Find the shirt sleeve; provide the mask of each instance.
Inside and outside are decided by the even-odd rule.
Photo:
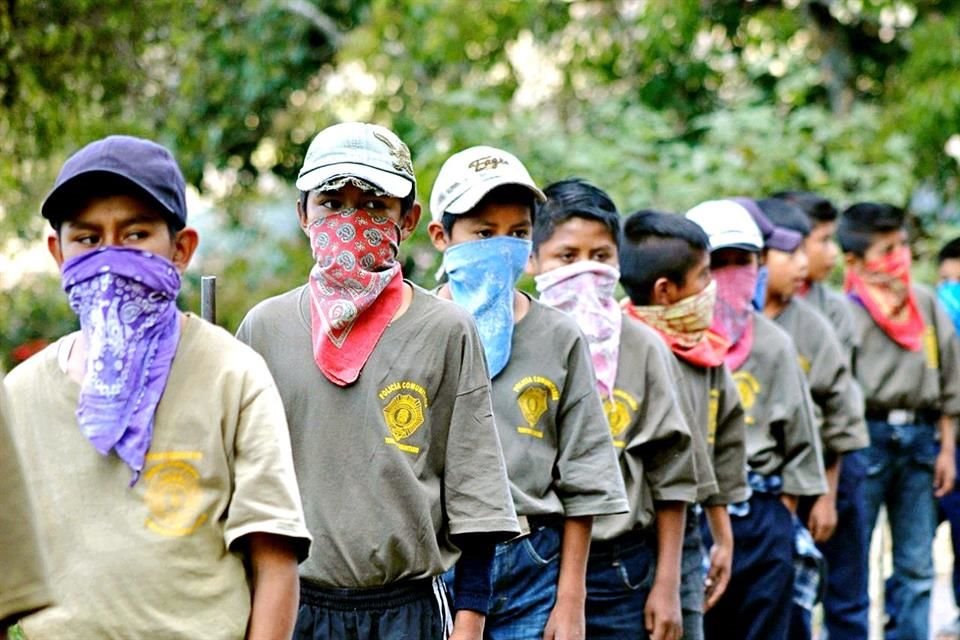
[[[479,338],[472,326],[466,327],[448,362],[459,363],[457,394],[454,399],[447,441],[444,478],[444,501],[451,535],[486,533],[496,540],[505,540],[520,533],[507,478],[506,469],[499,437],[495,426],[487,368]]]
[[[721,364],[722,384],[716,389],[711,388],[711,405],[716,401],[716,412],[711,408],[710,420],[716,423],[713,433],[713,463],[719,491],[704,502],[708,506],[722,505],[746,501],[750,494],[746,479],[747,460],[746,455],[746,437],[745,416],[735,382],[726,366]]]
[[[795,350],[792,345],[793,357],[786,353],[783,364],[775,369],[780,388],[771,393],[782,399],[785,414],[773,425],[778,429],[783,443],[784,459],[782,473],[785,493],[796,495],[822,495],[827,489],[820,437],[815,427],[813,402],[807,382],[797,359]]]
[[[312,539],[306,528],[301,500],[294,470],[289,434],[281,398],[262,358],[251,351],[252,366],[243,374],[243,389],[237,415],[237,425],[233,445],[234,460],[233,464],[234,488],[224,528],[225,541],[229,549],[245,535],[256,533],[272,534],[289,538],[301,561],[307,557]]]
[[[697,479],[693,454],[693,442],[689,427],[683,416],[667,363],[661,353],[655,349],[650,349],[645,360],[646,391],[637,418],[641,425],[629,442],[623,455],[639,456],[643,463],[644,479],[649,485],[653,501],[676,501],[694,503],[697,497]]]
[[[933,319],[936,336],[939,358],[939,374],[941,394],[941,414],[960,418],[960,343],[954,326],[948,315],[934,295],[930,295],[933,310]]]
[[[556,491],[563,504],[565,516],[585,516],[606,515],[627,512],[628,507],[623,481],[605,413],[598,393],[588,348],[585,340],[578,335],[568,355],[566,384],[562,392],[557,417],[558,442],[559,448],[554,474]]]
[[[15,448],[5,390],[0,376],[0,476],[3,480],[3,489],[0,493],[0,595],[0,630],[20,616],[50,605],[51,599],[45,571],[44,559],[37,532],[31,499],[24,476],[20,455]]]
[[[831,332],[828,324],[824,321],[817,337],[815,352],[811,354],[810,368],[808,378],[811,394],[815,403],[819,407],[822,420],[820,431],[823,446],[827,454],[832,456],[864,448],[870,441],[862,418],[863,410],[854,383],[838,341]]]

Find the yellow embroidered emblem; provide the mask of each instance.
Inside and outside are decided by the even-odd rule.
[[[926,325],[924,332],[923,339],[926,358],[926,364],[929,369],[939,369],[939,352],[936,333],[933,325]]]
[[[715,443],[716,432],[718,423],[719,403],[719,399],[720,393],[719,389],[711,388],[709,391],[707,424],[707,442],[711,445]]]
[[[811,362],[808,358],[801,354],[798,354],[798,361],[801,368],[805,375],[809,375],[811,368]]]
[[[202,492],[200,480],[200,474],[195,465],[202,457],[202,452],[196,451],[151,453],[146,456],[147,469],[143,475],[143,480],[146,490],[144,498],[148,511],[146,526],[157,534],[175,537],[190,535],[207,520],[207,515],[202,512]]]
[[[517,428],[517,432],[539,438],[543,438],[544,434],[542,430],[536,428],[539,421],[547,413],[550,399],[555,402],[559,400],[559,390],[551,380],[541,376],[528,376],[521,379],[513,388],[513,392],[518,393],[517,400],[522,417],[527,424]]]
[[[377,394],[381,401],[389,399],[383,407],[382,411],[390,436],[385,438],[385,443],[395,446],[402,451],[415,454],[420,453],[420,448],[403,442],[417,431],[425,422],[425,409],[429,406],[426,391],[421,385],[410,381],[391,383]]]
[[[744,371],[738,371],[732,375],[736,383],[741,402],[745,411],[750,411],[755,405],[757,396],[761,393],[762,388],[760,384],[750,372]],[[749,419],[747,424],[751,424]]]
[[[603,406],[608,422],[614,446],[618,448],[625,448],[627,442],[621,437],[630,425],[639,405],[635,398],[628,393],[620,389],[615,389],[611,397],[603,399]]]

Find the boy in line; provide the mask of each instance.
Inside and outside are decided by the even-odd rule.
[[[735,545],[733,571],[727,595],[705,615],[706,637],[728,637],[784,640],[787,636],[794,589],[794,516],[799,496],[818,496],[827,490],[810,394],[791,338],[774,323],[755,311],[753,305],[763,241],[761,233],[749,212],[734,200],[705,201],[687,212],[686,217],[700,226],[708,236],[711,248],[710,268],[718,290],[712,329],[729,343],[723,360],[734,376],[745,413],[748,480],[753,492],[748,502],[730,506]]]
[[[3,375],[0,371],[0,475],[4,480],[4,488],[0,496],[0,564],[3,568],[0,578],[0,638],[6,638],[7,628],[21,617],[51,604],[51,596],[45,570],[44,557],[39,541],[31,494],[25,481],[24,466],[13,441],[13,432],[8,413],[8,401],[3,385]]]
[[[707,472],[717,480],[713,492],[698,492],[698,501],[702,508],[714,542],[709,554],[705,601],[699,517],[690,513],[684,545],[684,584],[690,579],[695,590],[684,590],[684,638],[703,638],[703,613],[710,610],[721,598],[729,581],[733,556],[733,534],[727,505],[746,501],[750,494],[746,479],[746,460],[744,415],[735,383],[723,363],[724,346],[710,330],[717,288],[710,275],[708,238],[699,226],[681,216],[641,210],[624,220],[624,242],[621,248],[621,281],[629,298],[623,303],[628,314],[654,329],[672,352],[680,372],[678,389],[689,398],[688,424],[708,448]],[[698,466],[698,477],[704,473]]]
[[[596,519],[587,570],[587,638],[673,638],[685,628],[684,605],[697,596],[702,610],[703,578],[698,546],[694,588],[682,582],[689,567],[682,555],[686,507],[697,497],[698,479],[707,493],[717,490],[702,438],[702,476],[694,467],[695,444],[680,408],[680,396],[674,392],[680,376],[671,356],[653,332],[624,316],[613,295],[619,274],[620,215],[606,193],[580,180],[568,180],[553,184],[544,191],[549,198],[537,210],[533,235],[534,249],[531,264],[542,301],[571,315],[587,337],[597,377],[596,394],[601,398],[620,461],[620,472],[627,488],[630,512]]]
[[[764,314],[786,330],[795,343],[815,404],[828,484],[828,492],[814,500],[801,500],[798,514],[828,562],[826,594],[843,593],[841,602],[849,602],[848,607],[839,611],[841,621],[852,618],[858,627],[852,631],[854,637],[865,638],[868,630],[868,577],[852,559],[860,557],[865,546],[869,546],[869,532],[863,520],[862,466],[854,455],[869,444],[861,395],[847,365],[847,359],[828,320],[796,294],[804,284],[807,264],[805,244],[809,239],[810,228],[803,210],[784,200],[770,198],[757,201],[758,217],[770,231],[763,254],[763,261],[769,273]],[[794,606],[791,637],[810,638],[812,634],[811,613],[813,602],[807,601]],[[843,464],[849,457],[852,468],[843,477]],[[824,607],[829,613],[835,609],[833,599]],[[863,613],[863,618],[851,616],[854,611]],[[844,521],[838,518],[842,507]]]
[[[893,570],[887,592],[897,638],[928,638],[930,594],[933,579],[932,546],[936,521],[934,497],[941,498],[953,488],[955,473],[955,417],[960,411],[960,346],[950,320],[931,291],[910,284],[911,253],[906,238],[904,211],[891,205],[867,202],[854,204],[843,212],[837,230],[847,267],[845,287],[855,319],[855,336],[860,346],[855,372],[864,393],[870,440],[866,453],[865,505],[867,525],[873,528],[881,505],[886,505],[893,541]],[[863,549],[862,569],[868,568],[868,549]]]
[[[261,353],[275,376],[287,414],[308,527],[319,544],[300,569],[301,603],[294,637],[301,640],[330,640],[348,637],[378,640],[409,638],[436,640],[449,637],[480,639],[490,596],[490,566],[494,544],[519,533],[491,409],[490,389],[482,348],[468,313],[403,280],[397,256],[400,242],[411,235],[421,217],[409,148],[392,132],[377,125],[353,122],[327,127],[311,141],[296,184],[301,193],[296,212],[316,261],[307,284],[256,305],[242,322],[237,335]],[[459,559],[463,570],[458,578],[453,620],[441,576]]]
[[[948,314],[956,330],[960,329],[960,238],[954,238],[943,246],[938,253],[938,275],[937,298]],[[960,491],[955,483],[953,490],[939,499],[940,518],[949,521],[950,525],[954,559],[952,574],[953,591],[955,603],[960,603]],[[952,623],[937,632],[937,640],[960,640],[960,619],[955,619]],[[960,460],[954,462],[960,466]]]
[[[514,503],[528,535],[497,546],[494,567],[494,590],[486,638],[530,639],[584,637],[585,575],[593,517],[625,512],[628,506],[592,370],[590,351],[574,320],[514,289],[529,259],[535,201],[545,198],[519,160],[507,151],[479,145],[452,155],[442,166],[432,190],[430,236],[435,247],[444,254],[443,267],[448,279],[437,292],[467,309],[476,321],[492,379],[494,413],[504,452]]]
[[[296,562],[307,555],[310,543],[297,490],[283,410],[276,388],[262,359],[224,331],[176,308],[180,279],[199,241],[196,231],[186,226],[185,184],[172,154],[153,142],[125,136],[112,136],[89,144],[67,160],[41,210],[54,229],[47,246],[62,271],[63,286],[82,327],[15,368],[5,380],[18,444],[36,500],[36,512],[57,604],[20,621],[27,638],[99,637],[277,639],[290,637],[297,606]]]

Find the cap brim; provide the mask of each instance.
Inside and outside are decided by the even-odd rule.
[[[365,165],[353,163],[338,163],[314,168],[300,175],[295,184],[300,191],[310,191],[335,178],[350,176],[359,178],[373,185],[394,197],[405,198],[414,191],[414,183],[410,178]]]
[[[748,240],[745,240],[742,233],[738,232],[733,232],[729,233],[722,233],[709,237],[711,251],[715,251],[721,249],[737,249],[752,252],[760,252],[762,247]]]
[[[765,241],[765,247],[789,253],[791,253],[796,250],[803,242],[803,236],[799,232],[781,227],[776,227],[771,234]]]
[[[96,167],[76,174],[55,187],[46,197],[41,206],[41,216],[55,224],[75,212],[67,209],[67,204],[72,203],[76,205],[80,200],[76,194],[77,190],[83,189],[84,184],[93,180],[108,181],[115,181],[132,187],[157,207],[177,229],[183,228],[186,222],[170,209],[144,185],[124,174],[113,170],[100,167]]]
[[[535,186],[525,182],[513,181],[494,181],[478,184],[473,186],[446,206],[443,212],[457,215],[466,213],[473,209],[486,195],[496,188],[504,186],[518,186],[528,189],[538,202],[545,202],[547,198],[543,192]]]

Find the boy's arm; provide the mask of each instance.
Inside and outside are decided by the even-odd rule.
[[[732,571],[733,547],[734,540],[729,514],[725,505],[705,506],[706,519],[713,539],[713,544],[709,552],[709,558],[710,564],[705,584],[705,611],[710,610],[719,600],[728,586]]]
[[[657,536],[657,552],[656,571],[653,585],[644,610],[645,626],[652,640],[678,640],[682,635],[682,618],[680,600],[681,557],[684,534],[686,507],[685,503],[673,501],[655,503]]]
[[[544,640],[562,640],[585,638],[585,626],[586,572],[593,518],[589,516],[565,518],[564,522],[560,558],[560,564],[556,602],[550,614],[544,635]]]
[[[246,536],[251,574],[252,605],[246,640],[287,640],[292,637],[298,611],[299,597],[298,559],[292,543],[282,536],[264,533],[253,533]]]
[[[940,450],[935,462],[934,475],[934,496],[940,498],[951,492],[954,486],[956,476],[955,457],[955,421],[953,417],[948,415],[941,415],[938,424],[940,440]]]
[[[819,543],[825,542],[831,538],[836,528],[838,520],[836,505],[839,479],[842,463],[842,458],[838,455],[832,455],[825,466],[825,473],[827,484],[827,492],[817,498],[812,507],[808,518],[807,527],[815,541]]]

